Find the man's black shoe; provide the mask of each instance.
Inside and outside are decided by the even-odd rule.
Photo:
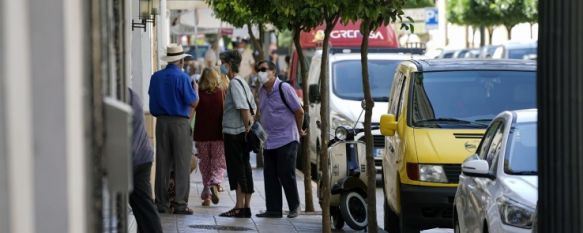
[[[299,207],[297,208],[293,209],[295,210],[290,210],[287,217],[290,218],[294,218],[298,217],[299,213]]]
[[[256,213],[256,217],[263,218],[282,218],[282,214],[281,212],[269,211],[265,211],[265,212],[257,214]]]

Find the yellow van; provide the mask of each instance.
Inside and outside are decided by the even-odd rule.
[[[519,60],[443,60],[413,60],[400,63],[394,75],[387,114],[381,116],[380,129],[385,138],[385,147],[382,166],[383,186],[385,199],[384,228],[389,232],[416,232],[437,227],[452,227],[453,202],[463,160],[474,153],[486,128],[492,119],[499,113],[506,110],[536,108],[536,65],[533,61]]]

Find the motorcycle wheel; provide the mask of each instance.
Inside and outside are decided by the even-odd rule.
[[[342,194],[341,198],[340,205],[339,204],[341,214],[344,220],[352,229],[357,230],[363,230],[368,225],[367,212],[367,204],[365,199],[359,192],[351,191],[346,193]]]

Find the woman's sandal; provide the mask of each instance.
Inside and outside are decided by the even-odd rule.
[[[224,217],[241,218],[246,218],[247,216],[244,208],[234,208],[229,211],[226,212],[219,215],[220,217]]]

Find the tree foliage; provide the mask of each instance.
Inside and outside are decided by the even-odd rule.
[[[486,27],[490,27],[498,25],[504,25],[507,29],[509,33],[514,26],[520,23],[527,22],[536,22],[538,18],[537,6],[538,2],[537,0],[449,0],[447,8],[447,18],[449,22],[460,25],[466,25]]]
[[[435,4],[434,0],[407,0],[404,6],[402,7],[406,9],[409,8],[419,8],[430,7],[434,7],[435,5]]]

